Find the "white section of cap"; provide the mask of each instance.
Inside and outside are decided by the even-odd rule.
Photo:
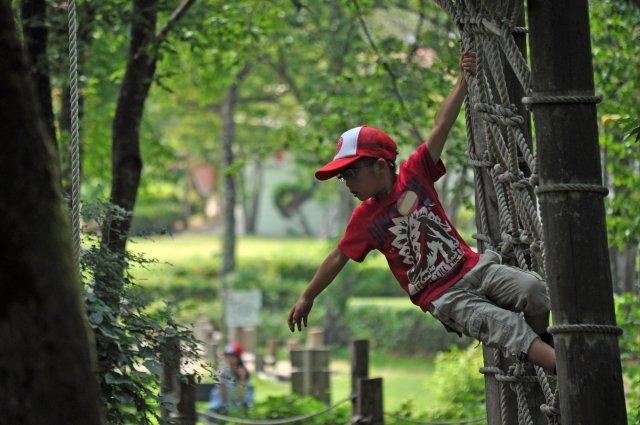
[[[334,157],[334,160],[347,157],[355,156],[357,151],[357,144],[359,133],[362,127],[357,127],[346,131],[348,132],[343,133],[340,139],[341,143]]]

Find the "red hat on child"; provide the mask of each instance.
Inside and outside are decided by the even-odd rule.
[[[224,350],[224,354],[233,355],[240,357],[241,356],[243,352],[243,346],[237,343],[231,343],[226,346]]]
[[[326,180],[336,176],[344,167],[363,157],[381,158],[395,162],[397,154],[397,145],[388,135],[377,129],[365,126],[361,126],[349,130],[342,134],[337,144],[335,155],[333,160],[320,169],[316,171],[315,176],[318,180]]]

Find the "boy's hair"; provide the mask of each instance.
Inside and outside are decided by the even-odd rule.
[[[384,159],[386,163],[395,175],[396,172],[397,174],[397,166],[395,162],[388,159],[386,159],[382,158],[383,159]],[[364,159],[376,161],[381,158],[379,158],[375,157],[362,157],[362,159]]]

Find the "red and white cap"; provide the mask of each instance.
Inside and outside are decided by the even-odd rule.
[[[226,346],[224,350],[224,354],[229,355],[234,355],[238,357],[240,357],[244,351],[242,345],[241,345],[237,343],[231,343]]]
[[[395,162],[397,154],[397,145],[388,135],[377,129],[365,126],[361,126],[349,130],[342,134],[337,144],[335,155],[332,161],[316,171],[315,176],[318,180],[326,180],[336,176],[344,167],[363,157],[381,158]]]

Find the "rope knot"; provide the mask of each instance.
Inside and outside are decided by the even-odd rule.
[[[546,404],[541,404],[540,409],[545,415],[550,416],[559,416],[561,415],[559,406],[550,406]]]
[[[519,238],[521,243],[527,244],[528,245],[532,245],[534,242],[534,240],[532,236],[526,232],[523,231],[520,236]]]

